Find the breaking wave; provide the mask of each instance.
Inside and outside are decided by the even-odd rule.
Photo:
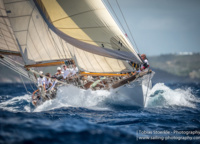
[[[192,90],[191,88],[183,89],[178,88],[173,90],[174,89],[171,89],[163,83],[159,83],[155,85],[151,90],[148,97],[146,107],[165,107],[178,106],[187,107],[196,108],[196,103],[200,103],[200,99],[194,95],[192,94]]]
[[[62,87],[59,89],[57,97],[55,99],[44,102],[43,104],[34,109],[32,108],[30,103],[31,99],[31,95],[27,95],[19,96],[6,100],[0,103],[0,108],[8,111],[21,112],[31,112],[29,111],[37,112],[46,111],[54,109],[58,109],[64,107],[83,107],[85,108],[99,110],[97,109],[109,110],[110,108],[109,104],[110,105],[117,103],[122,105],[125,107],[131,104],[128,100],[128,99],[120,97],[120,98],[115,97],[115,96],[112,92],[112,91],[101,90],[97,91],[85,90],[79,89],[73,86],[70,86],[66,87]],[[200,103],[200,99],[196,97],[192,93],[190,88],[185,89],[181,89],[179,88],[174,90],[162,83],[159,83],[155,85],[149,93],[147,100],[146,107],[152,107],[150,108],[159,107],[167,107],[178,106],[185,107],[196,108],[196,103]]]

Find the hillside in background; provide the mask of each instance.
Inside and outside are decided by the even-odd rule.
[[[173,55],[175,54],[163,55],[151,57],[148,58],[150,63],[151,68],[154,69],[154,68],[171,74],[180,77],[188,77],[191,79],[195,80],[200,79],[200,53],[197,53],[193,54],[179,54]]]

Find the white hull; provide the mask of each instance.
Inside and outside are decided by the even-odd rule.
[[[145,107],[147,99],[148,94],[150,91],[152,87],[151,79],[152,79],[153,74],[151,73],[152,74],[148,74],[134,81],[129,84],[126,84],[113,90],[116,98],[116,95],[119,98],[125,98],[127,102],[131,105],[139,107]]]

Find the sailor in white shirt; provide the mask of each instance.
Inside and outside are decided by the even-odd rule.
[[[41,71],[38,73],[40,74],[39,78],[37,78],[38,89],[40,92],[41,97],[45,98],[45,80],[43,76],[43,72]]]
[[[55,75],[58,80],[64,79],[63,78],[63,73],[61,67],[57,67],[57,71]]]
[[[37,81],[38,87],[43,86],[45,86],[45,81],[43,75],[42,76],[43,72],[41,71],[39,72],[40,76],[40,77],[37,78]]]
[[[51,91],[53,91],[57,83],[57,79],[56,76],[52,76],[52,84],[50,88],[48,89]]]
[[[70,76],[70,72],[71,72],[69,68],[65,65],[63,65],[63,78],[65,79]]]
[[[73,64],[73,68],[71,68],[71,76],[77,75],[75,74],[78,73],[78,69],[75,64],[74,66]]]
[[[43,79],[45,79],[45,89],[47,90],[52,86],[52,82],[50,76],[51,78],[51,74],[50,73],[46,73],[45,76],[47,76]]]

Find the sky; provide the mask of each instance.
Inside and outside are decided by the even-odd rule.
[[[131,34],[132,34],[140,53],[144,53],[151,56],[156,55],[173,53],[186,52],[200,52],[200,0],[116,0],[104,0],[111,13],[113,8],[119,19],[125,29],[131,41]],[[130,30],[130,33],[122,16],[123,12],[123,14],[128,25]],[[109,2],[112,6],[112,9],[109,5]],[[120,7],[117,6],[117,1]],[[121,14],[120,9],[123,10]]]

